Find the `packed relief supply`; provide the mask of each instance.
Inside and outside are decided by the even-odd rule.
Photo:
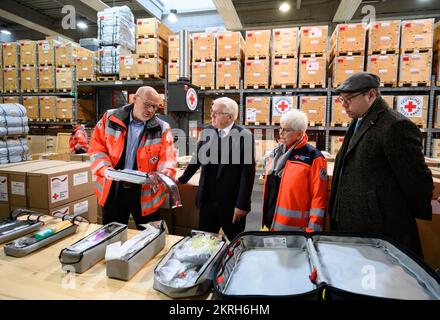
[[[15,103],[0,104],[0,137],[11,136],[17,136],[27,134],[29,131],[28,123],[28,119],[25,107],[19,104]]]

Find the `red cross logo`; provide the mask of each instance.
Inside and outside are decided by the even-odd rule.
[[[191,105],[194,105],[195,99],[193,94],[191,93],[190,97],[189,98],[189,99],[191,103]]]
[[[59,196],[58,195],[56,192],[53,196],[54,200],[57,200]]]
[[[411,100],[408,104],[404,105],[404,107],[410,114],[413,110],[413,109],[417,108],[417,105],[414,105],[412,101]]]
[[[278,106],[279,109],[283,112],[289,107],[286,103],[285,101],[282,101]]]

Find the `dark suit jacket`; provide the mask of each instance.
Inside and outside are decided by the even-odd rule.
[[[237,164],[224,164],[220,163],[217,176],[218,182],[218,200],[227,211],[237,208],[247,211],[251,210],[251,197],[255,175],[254,144],[254,139],[252,133],[241,126],[234,124],[231,130],[231,134],[225,139],[229,139],[232,146],[229,150],[230,157],[234,150],[240,153],[240,158]],[[204,131],[202,131],[202,135],[197,147],[197,154],[193,155],[192,160],[179,180],[183,184],[187,182],[201,166],[201,172],[198,190],[196,200],[196,204],[200,209],[203,196],[207,167],[206,160],[200,158],[199,154],[205,154],[205,151],[210,149],[214,136],[209,136],[204,137]],[[211,124],[204,129],[210,129],[209,132],[216,133],[215,129]],[[242,138],[233,138],[232,132],[238,132]],[[246,157],[252,161],[248,164],[244,163]]]
[[[408,119],[402,115],[390,109],[382,98],[378,98],[363,119],[358,131],[350,144],[356,122],[352,121],[341,149],[336,158],[329,208],[332,217],[333,229],[344,231],[378,233],[389,237],[397,241],[421,256],[421,249],[415,217],[431,219],[432,215],[431,201],[432,197],[433,183],[431,172],[425,164],[420,130]]]

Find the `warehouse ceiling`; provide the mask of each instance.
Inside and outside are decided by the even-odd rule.
[[[201,0],[188,2],[192,7],[182,11],[182,1],[173,0],[26,0],[0,0],[0,24],[12,30],[13,39],[40,39],[48,35],[60,34],[77,41],[81,38],[97,36],[96,20],[97,12],[106,6],[120,6],[127,5],[132,11],[136,19],[155,16],[166,18],[170,8],[174,7],[180,10],[182,23],[173,25],[167,24],[175,30],[184,27],[191,31],[224,24],[228,27],[228,21],[232,21],[234,25],[233,29],[252,29],[298,25],[329,24],[334,20],[336,12],[340,11],[344,13],[349,6],[353,5],[354,15],[352,11],[348,21],[358,22],[363,18],[362,8],[366,6],[372,6],[376,12],[377,19],[390,18],[406,19],[407,18],[440,17],[440,1],[436,0],[293,0],[287,0],[291,7],[289,11],[285,13],[280,12],[279,7],[282,1],[253,0],[214,0],[205,2]],[[77,19],[85,19],[90,27],[85,32],[78,29],[72,30],[66,30],[61,27],[61,21],[66,14],[61,9],[66,5],[75,6]],[[163,8],[155,12],[153,5]],[[0,41],[10,41],[2,37]]]

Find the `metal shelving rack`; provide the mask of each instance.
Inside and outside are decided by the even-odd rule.
[[[240,84],[240,89],[228,90],[205,90],[200,92],[205,96],[239,95],[240,99],[240,122],[244,124],[245,116],[245,109],[244,100],[245,96],[250,95],[268,96],[277,95],[285,95],[294,94],[299,96],[310,95],[327,96],[327,104],[325,113],[326,117],[326,122],[325,126],[309,127],[309,130],[320,131],[325,131],[325,150],[329,152],[330,146],[330,132],[344,132],[348,130],[348,127],[330,127],[332,96],[335,95],[331,86],[331,78],[327,79],[327,88],[308,88],[274,89],[244,89],[242,80]],[[427,127],[420,129],[422,133],[426,134],[426,141],[425,156],[431,156],[432,152],[431,148],[433,135],[440,133],[440,129],[433,128],[433,121],[435,109],[435,97],[436,93],[440,93],[440,87],[436,86],[435,76],[432,76],[431,86],[423,87],[396,87],[398,88],[380,87],[381,94],[385,95],[408,94],[412,95],[416,94],[427,95],[429,96]],[[253,125],[244,127],[251,129],[277,129],[277,126],[267,125],[258,126]]]

